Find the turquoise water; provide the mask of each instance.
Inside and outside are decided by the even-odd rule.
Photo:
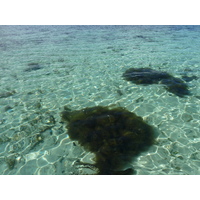
[[[140,154],[131,164],[138,175],[143,174],[154,175],[161,174],[165,175],[174,174],[200,174],[200,80],[200,26],[0,26],[0,174],[91,174],[95,171],[75,165],[78,159],[90,163],[93,156],[77,144],[71,141],[67,135],[67,131],[60,119],[60,113],[66,105],[74,111],[85,107],[114,105],[124,107],[140,116],[149,124],[155,127],[157,134],[156,143],[147,151]],[[137,68],[146,67],[167,72],[178,78],[186,75],[190,77],[196,76],[197,78],[187,82],[191,95],[181,98],[167,91],[159,84],[144,86],[134,84],[123,79],[122,75],[128,68]]]

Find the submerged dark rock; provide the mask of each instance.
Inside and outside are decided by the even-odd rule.
[[[180,97],[183,97],[190,94],[187,84],[182,80],[178,78],[174,77],[166,72],[157,71],[150,68],[130,68],[123,74],[123,78],[128,81],[130,81],[136,84],[148,85],[153,84],[162,84],[164,85],[166,90]]]
[[[123,75],[123,77],[127,80],[132,82],[136,84],[141,84],[145,85],[152,84],[156,84],[160,81],[164,79],[169,79],[170,77],[170,75],[169,74],[165,72],[161,72],[148,68],[131,68],[127,70],[126,71]]]
[[[17,92],[15,90],[11,90],[13,91],[5,92],[0,93],[0,98],[5,98],[13,95]]]
[[[13,107],[12,107],[8,105],[4,107],[4,111],[7,112],[7,111],[10,112],[13,110]]]
[[[28,72],[29,72],[37,70],[42,69],[42,68],[39,63],[29,63],[27,68],[23,71]]]
[[[193,80],[197,80],[198,78],[198,77],[194,75],[192,76],[183,75],[182,78],[184,81],[189,82]]]
[[[98,170],[97,174],[105,174],[109,175],[116,174],[133,174],[134,170],[126,166],[132,161],[132,159],[140,153],[145,150],[154,143],[154,136],[153,129],[151,126],[144,122],[142,118],[131,112],[121,107],[113,108],[97,106],[98,107],[85,108],[81,110],[72,111],[65,107],[65,110],[61,114],[63,121],[67,122],[68,134],[71,140],[77,140],[81,146],[82,146],[87,150],[95,154],[95,164],[92,166]],[[80,163],[87,165],[91,165],[87,163]]]
[[[186,95],[190,95],[190,93],[188,89],[188,87],[186,83],[180,79],[178,78],[172,77],[169,79],[163,79],[161,82],[164,86],[166,90],[180,97],[184,97]]]

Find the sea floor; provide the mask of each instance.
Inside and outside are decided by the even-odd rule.
[[[73,174],[92,174],[96,171],[79,166],[77,161],[92,162],[93,154],[86,151],[75,142],[70,140],[64,125],[61,121],[60,115],[65,105],[75,111],[86,107],[114,105],[124,107],[142,117],[146,122],[154,127],[157,136],[155,145],[135,158],[131,164],[137,175],[171,175],[200,174],[200,78],[200,40],[200,26],[194,26],[0,26],[0,174],[68,175]],[[132,83],[123,79],[122,75],[128,68],[137,68],[146,67],[170,73],[175,77],[180,78],[184,75],[198,77],[187,83],[191,94],[182,98],[166,91],[162,85],[156,84],[145,86]]]

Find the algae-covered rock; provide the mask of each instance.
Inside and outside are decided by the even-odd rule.
[[[174,77],[166,72],[158,71],[148,68],[131,68],[127,70],[126,70],[124,74],[123,73],[123,78],[128,81],[130,81],[136,84],[146,85],[153,84],[160,84],[164,85],[165,89],[170,92],[180,97],[183,97],[190,94],[187,84],[182,80],[178,78]]]
[[[13,95],[17,92],[14,90],[10,91],[2,92],[0,94],[0,98],[5,98]]]
[[[189,82],[193,80],[197,80],[199,78],[197,76],[193,75],[194,76],[183,75],[182,78],[185,82]]]
[[[172,77],[168,74],[169,73],[157,71],[150,68],[131,68],[127,70],[126,71],[123,75],[124,79],[128,81],[130,81],[136,84],[141,84],[145,85],[154,84],[158,84],[159,82],[160,81],[164,79],[168,79]]]
[[[24,72],[29,72],[37,70],[42,69],[41,65],[38,63],[28,63],[28,67],[24,69]]]
[[[169,79],[164,79],[160,82],[163,84],[164,84],[165,89],[170,92],[180,97],[184,97],[186,95],[190,95],[190,93],[188,89],[188,87],[186,83],[180,79],[178,78],[173,77]]]
[[[133,168],[127,168],[127,166],[133,158],[153,144],[154,140],[154,136],[152,127],[143,121],[143,119],[135,114],[121,107],[114,108],[98,106],[97,107],[85,108],[81,110],[72,111],[66,108],[61,114],[63,121],[67,122],[67,126],[68,134],[71,140],[77,140],[79,144],[89,151],[95,154],[95,162],[94,166],[98,169],[98,174],[133,174]]]

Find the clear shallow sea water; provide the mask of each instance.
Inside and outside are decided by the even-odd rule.
[[[200,77],[200,26],[0,26],[0,174],[92,174],[94,171],[78,167],[75,163],[79,159],[89,162],[93,156],[78,145],[73,143],[67,135],[67,131],[61,122],[60,113],[65,105],[75,110],[99,105],[103,106],[112,105],[121,106],[142,117],[146,122],[155,127],[157,133],[156,144],[146,151],[140,154],[131,164],[138,175],[142,174],[155,175],[161,174],[165,175],[174,174],[200,174],[200,78],[187,82],[192,95],[181,98],[165,90],[162,86],[157,84],[148,86],[136,85],[123,79],[122,74],[128,69],[134,67],[149,67],[153,69],[167,72],[180,79],[183,75]]]

